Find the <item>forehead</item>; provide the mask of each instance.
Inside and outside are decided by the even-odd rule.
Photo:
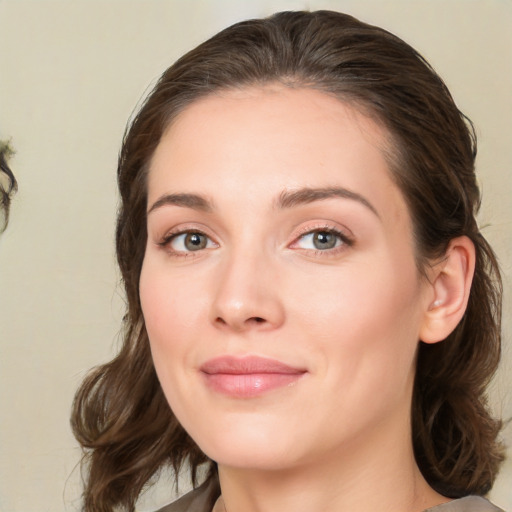
[[[165,131],[162,138],[176,137],[176,132],[183,133],[194,124],[194,131],[212,131],[221,126],[225,132],[232,128],[242,137],[240,128],[257,130],[259,128],[269,136],[276,135],[276,143],[285,134],[290,132],[293,124],[295,130],[302,132],[313,144],[323,137],[324,133],[319,132],[319,128],[331,129],[336,126],[349,125],[370,144],[386,153],[391,153],[392,139],[391,135],[375,116],[370,116],[370,108],[357,102],[345,100],[322,90],[306,87],[292,87],[277,83],[267,84],[219,90],[196,100],[186,107],[174,118]],[[283,126],[288,127],[285,132],[280,131]],[[278,129],[274,134],[271,129]]]
[[[381,126],[353,106],[319,90],[303,88],[291,88],[280,85],[267,85],[219,92],[200,99],[190,105],[179,114],[165,132],[151,162],[148,185],[149,205],[162,193],[192,192],[228,200],[244,195],[246,201],[270,201],[270,195],[297,188],[341,186],[370,197],[389,213],[396,215],[395,206],[400,210],[404,205],[400,192],[392,180],[387,159],[391,138]]]

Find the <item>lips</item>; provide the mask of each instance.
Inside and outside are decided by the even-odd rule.
[[[291,385],[298,381],[306,372],[305,369],[293,367],[276,360],[253,356],[241,358],[237,358],[229,356],[225,356],[210,360],[203,364],[200,369],[209,388],[216,392],[235,398],[251,398],[267,393],[273,390]]]

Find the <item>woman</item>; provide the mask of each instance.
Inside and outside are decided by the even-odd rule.
[[[122,202],[117,224],[117,252],[128,299],[123,348],[115,359],[91,373],[76,396],[72,421],[76,437],[88,452],[88,477],[85,495],[85,510],[134,509],[134,503],[148,481],[163,465],[190,466],[193,478],[202,462],[209,468],[204,485],[163,511],[357,510],[499,510],[480,497],[490,490],[503,456],[497,437],[501,423],[489,416],[484,390],[499,361],[501,284],[496,258],[474,221],[480,198],[474,175],[475,139],[470,122],[459,112],[443,82],[412,48],[388,32],[337,12],[284,13],[232,26],[190,52],[165,72],[126,133],[119,161],[118,176]]]

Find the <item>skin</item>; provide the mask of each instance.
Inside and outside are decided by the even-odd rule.
[[[169,404],[186,430],[209,457],[218,462],[223,497],[228,511],[349,511],[388,510],[414,512],[448,501],[428,487],[413,457],[409,417],[417,346],[423,332],[431,328],[437,289],[445,290],[446,275],[435,285],[420,276],[415,261],[411,219],[401,192],[393,182],[382,150],[388,143],[388,136],[378,125],[348,105],[319,91],[287,88],[275,85],[227,92],[206,97],[186,108],[166,131],[152,159],[148,179],[148,240],[140,282],[140,297],[156,370]],[[240,398],[219,393],[206,383],[201,367],[207,360],[226,355],[241,357],[253,355],[274,359],[305,372],[298,380],[254,397]],[[304,189],[334,189],[349,190],[348,197],[333,196],[279,205],[279,198]],[[315,248],[311,232],[340,231],[333,249]],[[204,232],[205,248],[187,250],[184,232]],[[437,330],[429,341],[437,341]]]

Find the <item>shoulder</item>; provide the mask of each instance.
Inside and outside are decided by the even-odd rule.
[[[172,503],[165,506],[157,511],[155,512],[211,512],[212,504],[211,505],[212,497],[212,483],[207,481],[199,487],[191,491]]]
[[[463,498],[454,500],[450,502],[434,507],[428,509],[423,512],[504,512],[501,508],[497,507],[484,498],[477,496],[468,496]]]

